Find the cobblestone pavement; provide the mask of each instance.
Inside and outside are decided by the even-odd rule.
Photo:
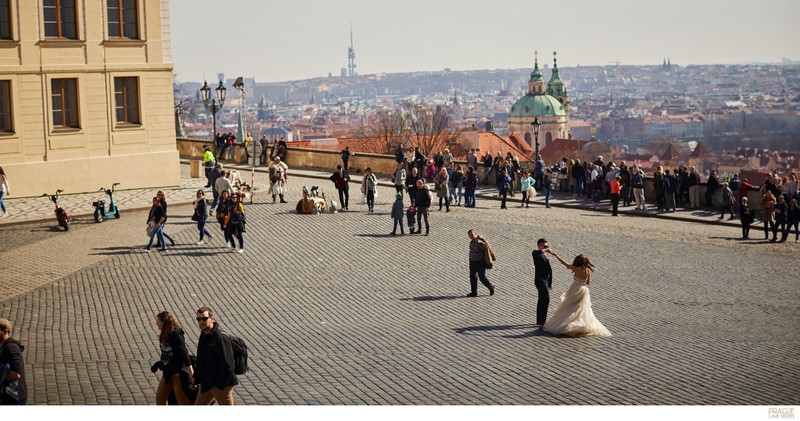
[[[291,177],[287,204],[275,204],[261,195],[249,206],[244,254],[225,252],[218,235],[205,246],[196,246],[197,234],[189,206],[171,206],[168,230],[178,242],[166,252],[143,253],[145,211],[126,211],[120,219],[96,224],[88,219],[77,221],[69,233],[55,231],[50,221],[0,227],[0,257],[8,267],[1,283],[0,314],[16,323],[15,336],[25,345],[31,404],[153,404],[158,379],[148,368],[159,357],[154,315],[166,308],[184,322],[190,349],[195,349],[198,333],[192,318],[196,308],[206,304],[214,308],[223,327],[248,341],[251,369],[235,390],[236,403],[290,405],[320,404],[707,405],[798,405],[800,385],[798,245],[738,240],[739,228],[623,215],[618,218],[587,209],[554,208],[500,209],[497,202],[478,197],[478,209],[455,207],[448,213],[431,210],[431,236],[389,237],[391,188],[380,187],[375,215],[365,214],[365,205],[351,205],[353,211],[334,215],[298,215],[293,211],[302,185],[331,186],[320,179]],[[594,313],[614,334],[609,338],[565,338],[542,335],[533,325],[536,299],[530,251],[542,236],[564,257],[586,252],[597,266],[591,287]],[[467,298],[467,234],[472,227],[490,239],[499,259],[488,275],[498,288],[491,298],[483,288],[478,298]],[[571,280],[568,271],[553,261],[555,277],[551,314]],[[351,186],[352,200],[357,203],[357,186]],[[750,237],[761,238],[758,225]]]

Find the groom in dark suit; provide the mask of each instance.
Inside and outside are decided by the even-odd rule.
[[[536,325],[542,326],[546,321],[550,298],[550,291],[552,288],[552,270],[547,256],[545,252],[549,247],[547,240],[542,238],[537,241],[537,250],[532,251],[532,255],[535,268],[535,283],[538,293],[536,320]]]

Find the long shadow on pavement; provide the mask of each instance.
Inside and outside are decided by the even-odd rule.
[[[452,300],[456,299],[467,298],[463,295],[456,296],[422,296],[407,298],[402,298],[401,301],[431,301]]]
[[[488,332],[505,331],[525,329],[536,329],[534,330],[520,334],[508,335],[500,335],[500,337],[513,339],[524,338],[535,336],[552,336],[537,328],[537,325],[531,324],[521,324],[519,325],[505,325],[483,326],[476,326],[457,328],[453,328],[454,332],[461,334],[468,335],[479,332],[487,333]]]

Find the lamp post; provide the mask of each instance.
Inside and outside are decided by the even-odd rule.
[[[200,89],[204,105],[204,107],[212,113],[213,128],[212,139],[215,151],[215,155],[219,155],[219,151],[216,150],[217,146],[216,137],[216,115],[221,109],[224,104],[225,99],[226,89],[223,85],[223,83],[220,79],[219,85],[215,90],[216,94],[216,98],[210,98],[210,92],[211,90],[208,86],[205,80],[203,87]]]
[[[535,139],[535,155],[537,160],[540,159],[539,151],[539,147],[538,136],[540,128],[540,123],[537,116],[531,124],[534,133]]]

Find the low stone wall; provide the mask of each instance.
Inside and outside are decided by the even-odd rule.
[[[317,169],[334,171],[337,165],[341,164],[341,152],[333,151],[290,147],[287,151],[286,160],[288,167]],[[363,173],[367,167],[371,167],[374,173],[379,175],[390,176],[396,168],[395,156],[361,153],[351,154],[349,165],[351,174]],[[208,140],[181,138],[177,138],[177,147],[181,157],[202,159],[204,145],[212,146],[212,142]],[[748,193],[749,206],[756,210],[760,210],[761,202],[758,188],[751,188]],[[655,197],[652,176],[645,180],[645,199],[650,203],[655,202]],[[234,145],[234,162],[239,163],[247,163],[246,155],[242,144],[238,143]],[[706,184],[700,184],[700,202],[705,205]],[[482,182],[484,175],[484,167],[480,164],[478,170],[478,177]],[[495,174],[491,171],[488,181],[490,185],[495,185]],[[466,169],[466,161],[456,161],[456,165],[461,165]],[[515,186],[519,186],[519,174],[516,175]],[[260,145],[257,145],[256,153],[260,154]]]

